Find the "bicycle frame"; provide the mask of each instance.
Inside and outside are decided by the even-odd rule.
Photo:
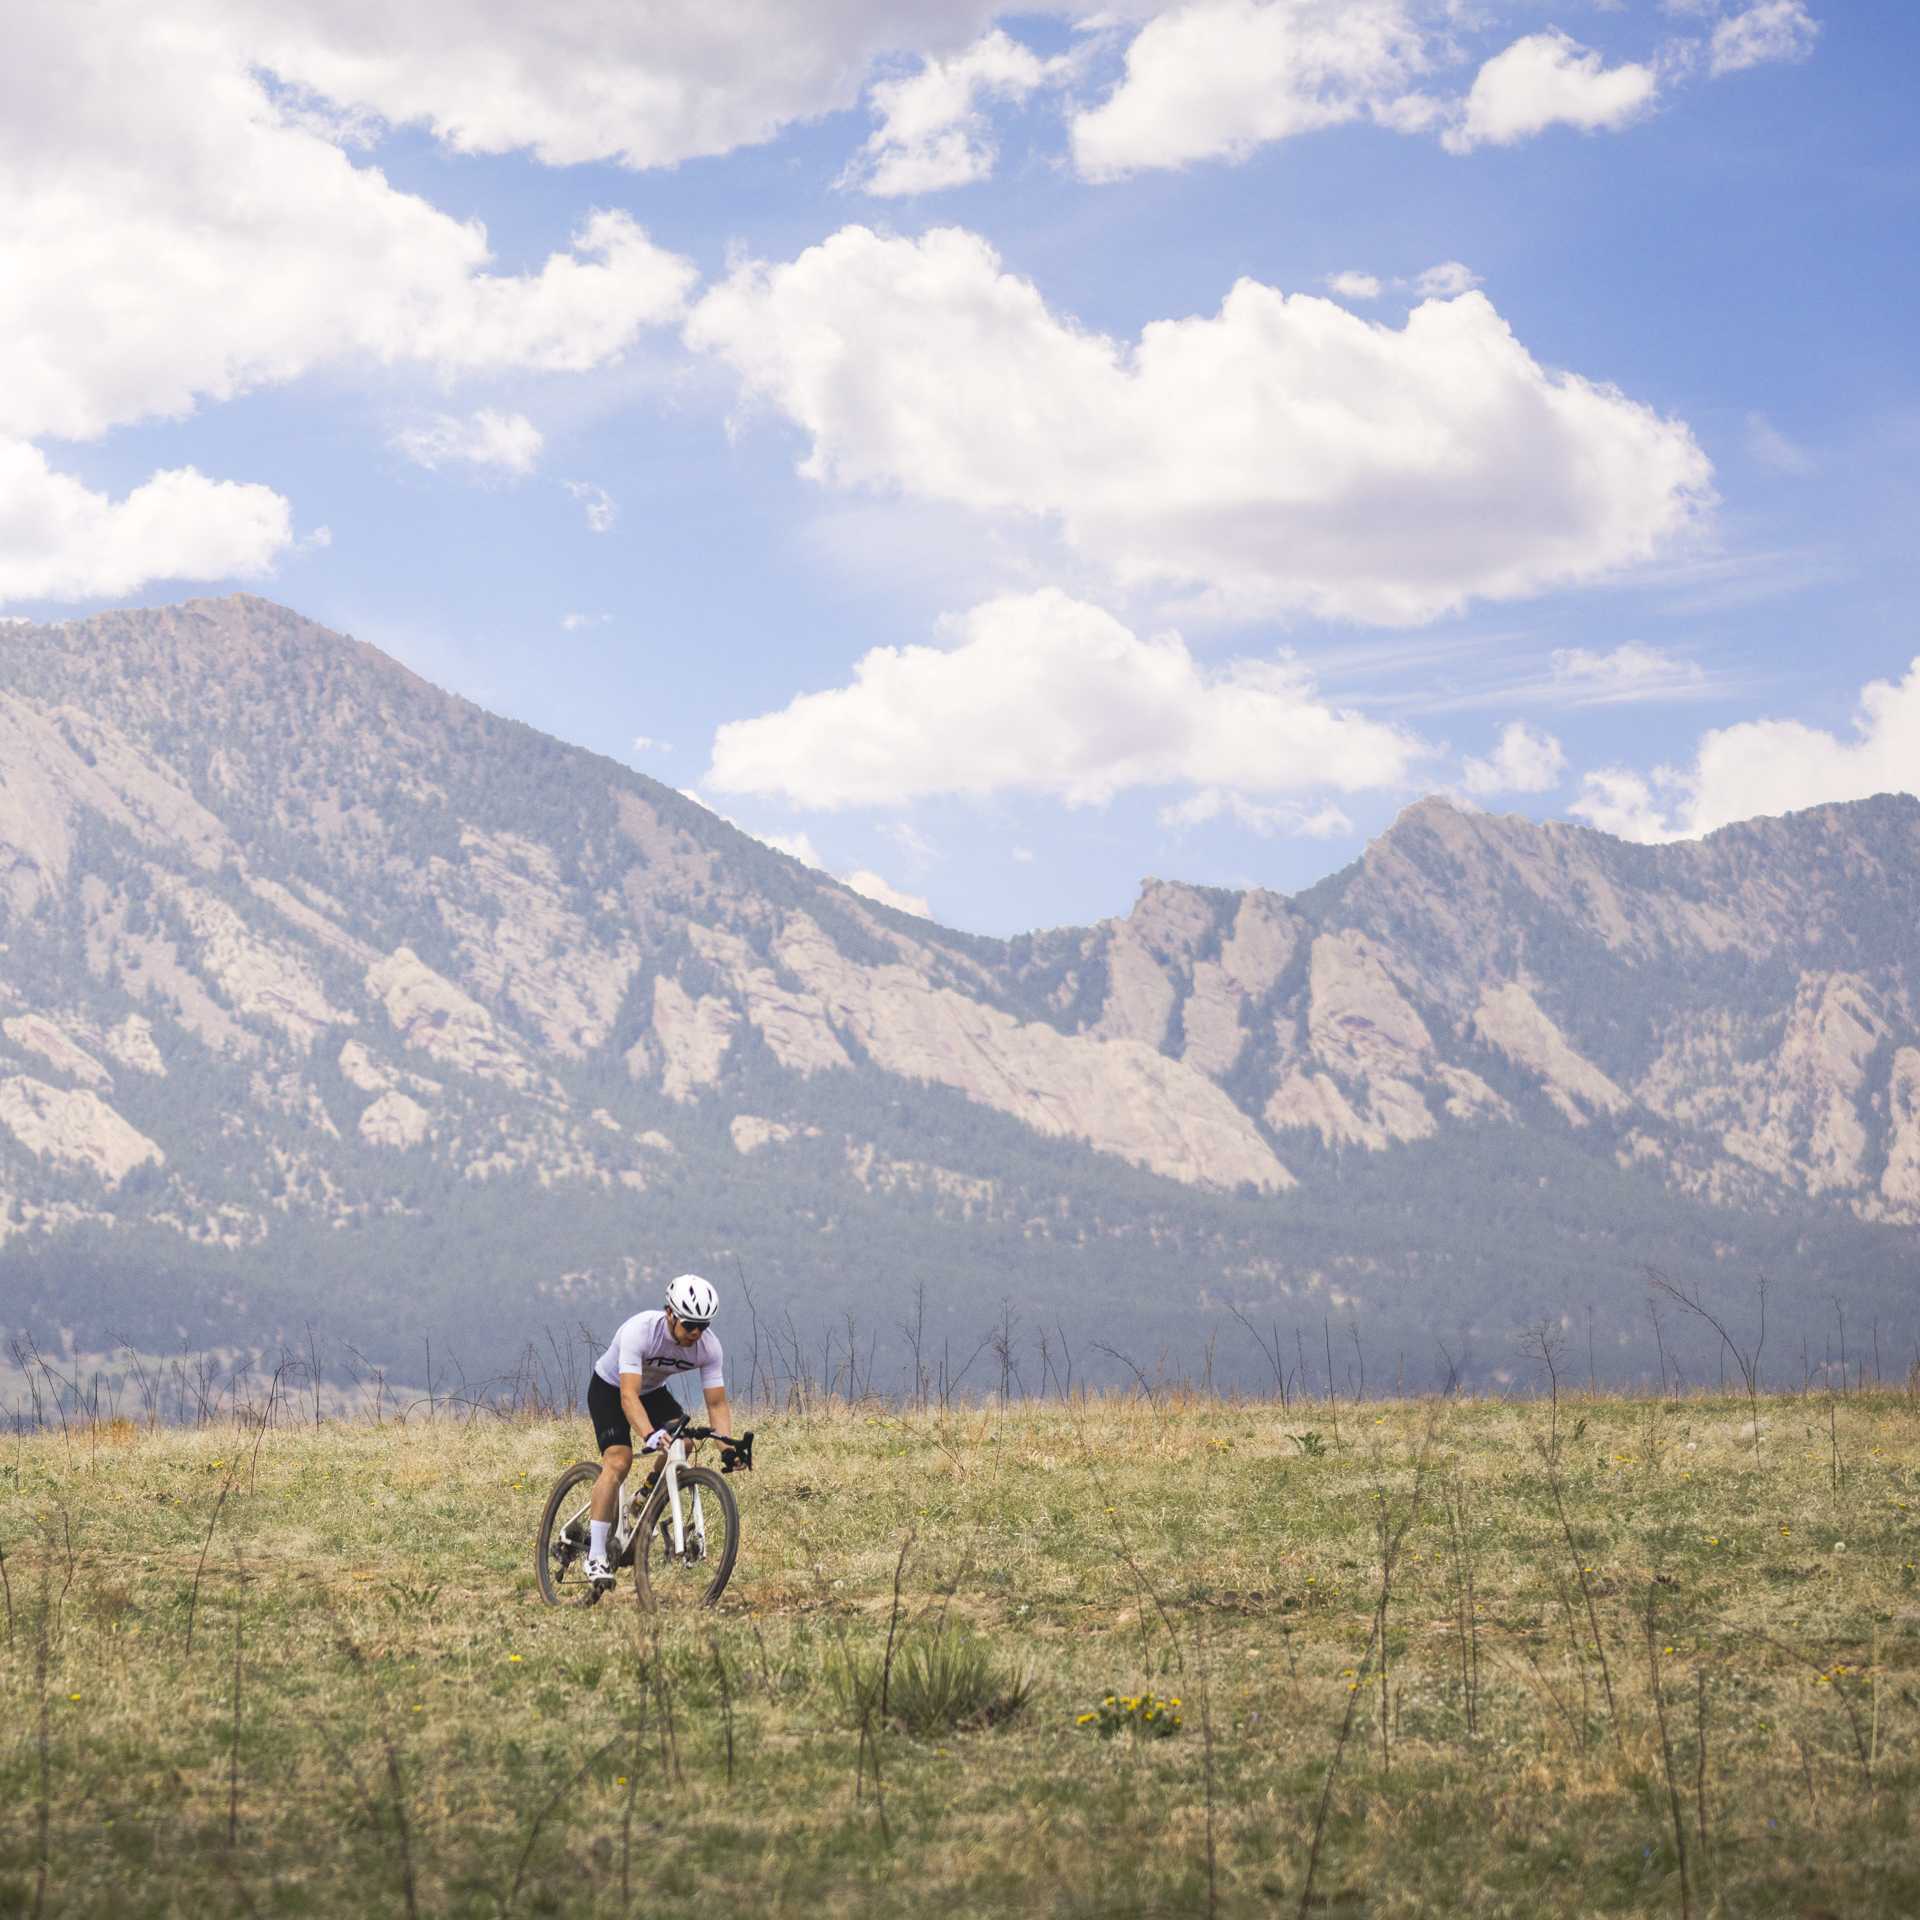
[[[676,1436],[664,1452],[661,1476],[665,1481],[667,1510],[670,1517],[673,1557],[685,1558],[687,1547],[686,1524],[681,1500],[678,1468],[689,1461],[682,1437]],[[660,1481],[648,1481],[642,1499],[636,1499],[630,1481],[621,1486],[619,1513],[614,1538],[614,1559],[623,1557],[637,1530],[641,1513]],[[705,1550],[705,1525],[698,1487],[692,1490],[691,1509],[694,1538],[701,1558]]]

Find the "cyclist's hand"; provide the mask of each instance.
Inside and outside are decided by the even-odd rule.
[[[656,1428],[646,1439],[643,1450],[664,1452],[671,1443],[672,1436],[666,1428]]]

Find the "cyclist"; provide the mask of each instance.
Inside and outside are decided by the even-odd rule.
[[[595,1366],[587,1391],[588,1410],[603,1461],[591,1498],[589,1551],[585,1577],[597,1590],[611,1588],[615,1578],[609,1557],[609,1535],[618,1515],[620,1490],[633,1464],[635,1432],[645,1433],[644,1449],[660,1451],[668,1444],[667,1424],[683,1411],[666,1383],[674,1374],[699,1368],[709,1424],[718,1435],[731,1437],[731,1414],[722,1371],[722,1346],[710,1327],[718,1305],[716,1288],[700,1275],[682,1274],[668,1284],[664,1308],[640,1312],[624,1322]]]

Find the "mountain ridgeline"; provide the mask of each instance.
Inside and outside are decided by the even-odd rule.
[[[997,942],[883,908],[741,833],[664,785],[439,691],[373,650],[249,596],[0,630],[0,1327],[68,1352],[271,1349],[315,1327],[398,1370],[433,1336],[478,1375],[553,1327],[601,1331],[685,1266],[752,1285],[765,1360],[784,1341],[901,1358],[903,1321],[954,1369],[997,1324],[1010,1383],[1159,1365],[1251,1383],[1278,1359],[1300,1385],[1353,1379],[1522,1376],[1514,1329],[1548,1316],[1569,1338],[1568,1369],[1616,1377],[1650,1365],[1649,1262],[1751,1333],[1756,1280],[1770,1278],[1770,1372],[1823,1367],[1841,1314],[1858,1357],[1871,1327],[1904,1372],[1920,1266],[1920,801],[1892,796],[1748,823],[1665,848],[1422,801],[1346,869],[1296,897],[1148,882],[1127,918]],[[1718,1363],[1683,1324],[1667,1338],[1695,1374]]]

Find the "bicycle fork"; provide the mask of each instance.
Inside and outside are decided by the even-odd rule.
[[[662,1465],[667,1513],[667,1531],[673,1557],[683,1560],[687,1557],[688,1533],[677,1473],[682,1453],[677,1441],[667,1454]],[[637,1530],[641,1511],[660,1481],[650,1479],[637,1500],[629,1484],[622,1484],[615,1540],[618,1555],[623,1557]],[[705,1558],[705,1534],[703,1510],[697,1487],[691,1496],[692,1532],[696,1558]]]
[[[679,1450],[678,1444],[669,1452],[665,1469],[672,1555],[675,1559],[684,1561],[688,1556],[686,1517],[681,1501],[677,1470]],[[694,1559],[705,1559],[704,1515],[697,1486],[691,1496],[692,1529],[695,1547]]]

